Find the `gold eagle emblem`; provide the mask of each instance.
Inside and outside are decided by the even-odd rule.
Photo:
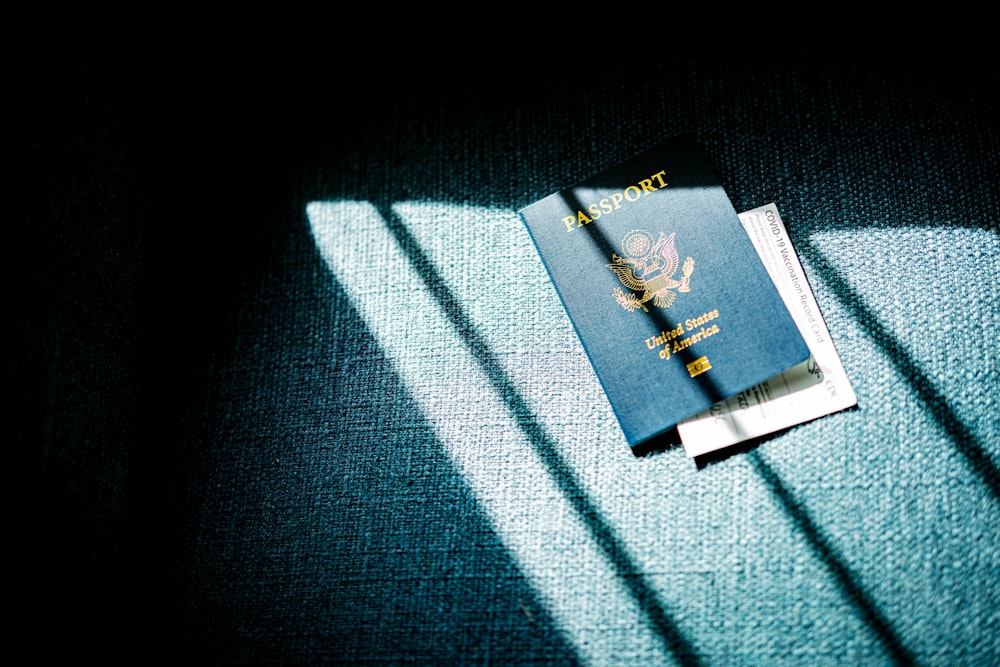
[[[631,291],[627,293],[617,286],[614,291],[615,300],[626,310],[632,312],[640,308],[645,312],[649,312],[645,304],[651,300],[656,307],[669,308],[676,298],[675,289],[679,292],[690,292],[690,277],[694,268],[694,260],[688,256],[683,264],[681,280],[677,280],[673,277],[680,265],[678,253],[675,246],[675,233],[666,236],[662,231],[654,244],[652,234],[644,230],[632,230],[625,235],[622,242],[622,255],[612,254],[612,263],[605,265],[616,274],[624,287]]]

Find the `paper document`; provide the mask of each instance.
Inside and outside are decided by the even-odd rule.
[[[689,457],[696,457],[747,440],[785,429],[857,405],[857,397],[846,373],[776,206],[772,203],[740,214],[740,220],[811,352],[811,358],[771,379],[718,403],[679,424],[678,433]]]

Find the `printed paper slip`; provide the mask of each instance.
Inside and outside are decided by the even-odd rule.
[[[718,403],[678,425],[678,432],[689,457],[696,457],[747,440],[800,424],[857,405],[857,399],[812,292],[776,207],[773,203],[740,214],[739,218],[807,344],[812,355],[810,359],[767,381]]]

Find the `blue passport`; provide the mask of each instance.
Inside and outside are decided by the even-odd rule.
[[[810,352],[754,248],[701,145],[688,134],[664,142],[620,164],[521,209],[520,214],[631,447],[635,447],[671,430],[682,420],[766,380],[807,359]]]

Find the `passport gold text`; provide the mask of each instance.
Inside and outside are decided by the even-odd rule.
[[[648,178],[640,180],[637,184],[628,186],[621,191],[616,192],[589,205],[584,209],[578,210],[576,214],[567,216],[562,219],[567,231],[586,225],[620,208],[624,203],[635,201],[658,190],[667,186],[667,182],[664,180],[665,170],[661,170]]]
[[[645,341],[648,350],[655,350],[660,347],[658,354],[660,359],[667,360],[671,358],[672,354],[679,352],[704,339],[719,333],[720,329],[717,323],[708,327],[702,326],[719,317],[718,308],[704,313],[700,317],[686,319],[683,323],[678,323],[675,328],[668,330],[661,330],[660,335],[648,337]],[[686,332],[694,332],[690,337],[680,338]],[[700,371],[709,370],[710,365]],[[700,327],[698,331],[693,331]]]

